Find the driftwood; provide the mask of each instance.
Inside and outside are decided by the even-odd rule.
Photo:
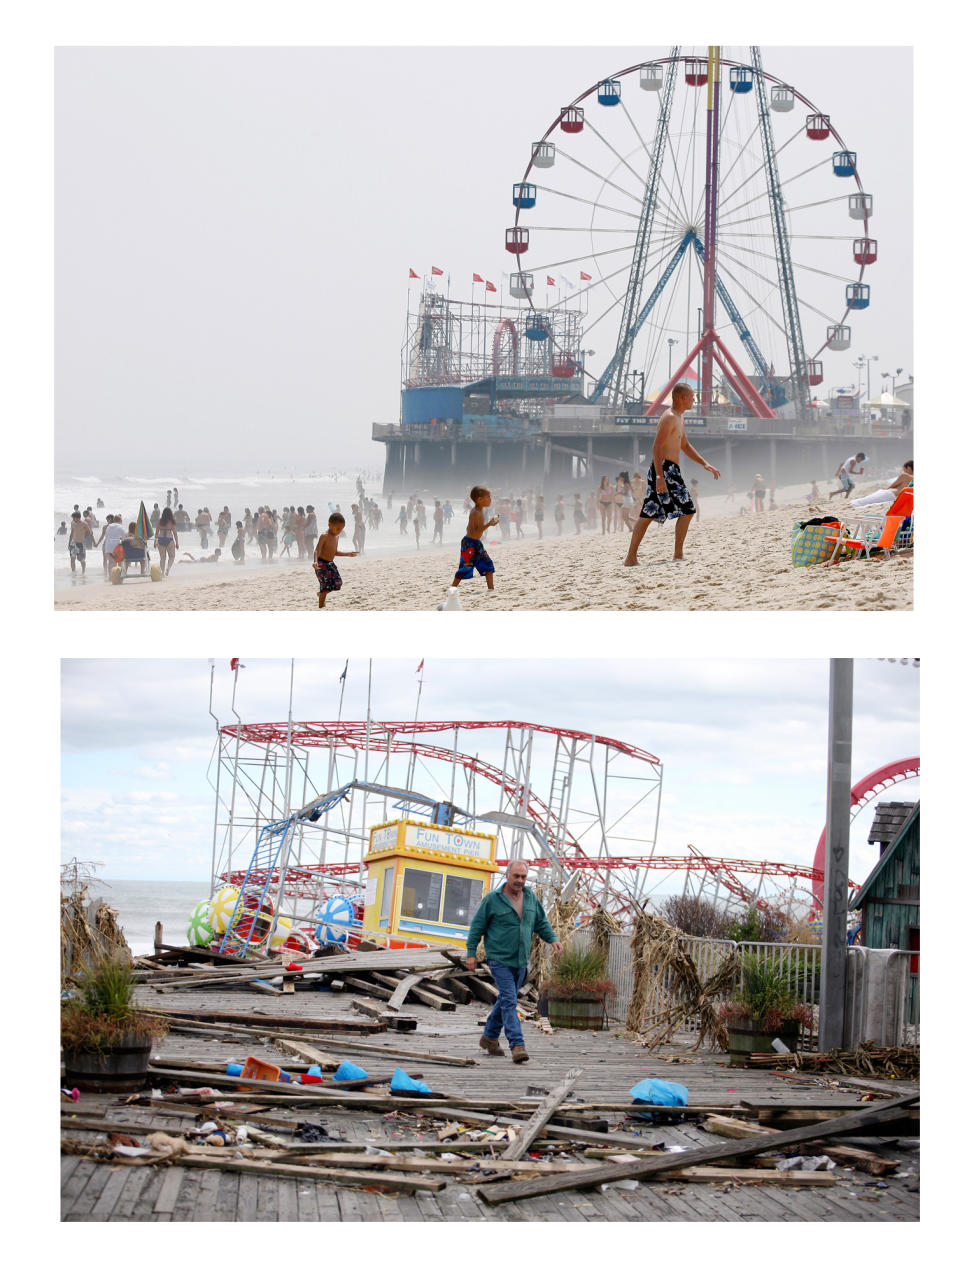
[[[844,1115],[833,1121],[825,1132],[822,1125],[800,1128],[718,1146],[683,1152],[682,1166],[688,1167],[712,1164],[724,1159],[743,1158],[769,1150],[776,1150],[822,1137],[827,1138],[857,1132],[864,1128],[893,1121],[902,1116],[904,1109],[919,1101],[919,1093],[875,1109]],[[621,1179],[651,1179],[677,1168],[680,1161],[675,1153],[660,1159],[645,1159],[627,1163],[599,1167],[574,1179],[561,1177],[543,1178],[527,1182],[509,1182],[480,1187],[477,1191],[485,1201],[492,1204],[531,1197],[570,1188],[587,1188]]]

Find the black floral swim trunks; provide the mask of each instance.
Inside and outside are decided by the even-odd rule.
[[[318,559],[314,564],[314,571],[321,591],[331,592],[338,590],[342,587],[342,579],[338,569],[334,563]]]
[[[655,465],[651,463],[647,476],[647,485],[646,494],[638,517],[656,520],[662,524],[667,518],[675,518],[696,513],[696,507],[684,483],[679,465],[671,460],[664,460],[662,464],[663,475],[667,486],[666,493],[657,493]]]

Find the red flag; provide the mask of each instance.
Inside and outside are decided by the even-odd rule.
[[[587,272],[580,271],[580,279],[583,280],[588,281],[592,280],[592,276],[586,273]]]
[[[246,668],[241,665],[238,658],[231,658],[230,663],[230,667],[231,671],[235,671],[239,668]]]
[[[433,265],[431,271],[433,276],[442,276],[444,271],[440,269]]]
[[[473,273],[472,277],[474,283],[480,283],[485,280],[477,273]]]
[[[547,274],[547,286],[555,286],[556,282],[554,278]]]
[[[423,669],[424,663],[424,659],[423,661],[422,659],[417,668],[416,673],[420,673]]]
[[[419,275],[410,268],[409,271],[409,278],[419,278]]]
[[[486,285],[486,290],[490,292],[496,292],[498,288],[491,282],[487,280]]]

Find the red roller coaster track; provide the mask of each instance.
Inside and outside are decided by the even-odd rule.
[[[585,857],[585,853],[573,835],[564,832],[555,815],[539,796],[505,771],[477,757],[439,746],[400,739],[404,735],[455,730],[506,729],[527,730],[571,740],[599,744],[645,762],[660,771],[660,759],[635,746],[609,738],[573,730],[513,721],[379,721],[372,726],[368,736],[366,723],[361,721],[317,722],[293,723],[290,742],[296,747],[337,747],[394,754],[409,754],[455,763],[504,789],[508,796],[522,799],[531,819],[551,841],[561,847],[561,853]],[[223,725],[221,734],[256,744],[286,746],[288,738],[288,723],[262,723],[258,724]]]
[[[635,871],[640,869],[707,872],[717,877],[727,889],[745,902],[765,904],[740,882],[736,874],[809,880],[817,906],[823,903],[825,833],[821,837],[812,866],[779,862],[705,856],[691,846],[688,856],[588,856],[569,831],[561,844],[561,826],[543,799],[498,767],[470,754],[401,737],[457,730],[505,729],[526,730],[569,740],[599,744],[660,769],[660,759],[638,747],[611,738],[575,730],[509,720],[488,721],[468,720],[444,721],[378,721],[368,730],[366,721],[294,722],[289,737],[293,747],[343,748],[395,754],[411,754],[459,764],[505,790],[509,797],[524,798],[529,816],[551,841],[562,847],[565,867],[581,870]],[[919,773],[919,758],[892,763],[873,772],[851,790],[851,806],[858,809],[884,788]],[[284,747],[288,744],[288,722],[222,725],[221,735],[259,745]],[[346,877],[362,873],[364,866],[360,861],[325,865],[300,865],[289,872],[287,883],[315,886],[318,875]],[[551,867],[549,859],[528,860],[532,868]]]
[[[854,815],[882,791],[900,782],[919,776],[920,757],[911,757],[886,764],[872,772],[851,788],[850,805]],[[824,893],[825,849],[826,825],[821,833],[815,852],[814,863],[815,877],[813,891],[816,909],[822,909]]]

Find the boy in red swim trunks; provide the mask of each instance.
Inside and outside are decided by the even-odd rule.
[[[458,587],[461,580],[472,578],[474,570],[486,578],[488,590],[494,590],[493,576],[495,569],[481,539],[486,529],[499,523],[499,517],[495,516],[489,520],[484,519],[484,509],[491,505],[491,492],[484,487],[476,486],[470,490],[470,498],[473,503],[469,516],[466,535],[461,539],[460,564],[451,586]]]
[[[318,608],[324,608],[328,592],[339,590],[342,586],[342,578],[333,560],[338,556],[356,557],[358,551],[342,552],[337,550],[338,539],[345,526],[345,520],[342,514],[335,512],[328,517],[328,528],[319,538],[314,552],[313,563],[314,571],[320,587],[318,591]]]

